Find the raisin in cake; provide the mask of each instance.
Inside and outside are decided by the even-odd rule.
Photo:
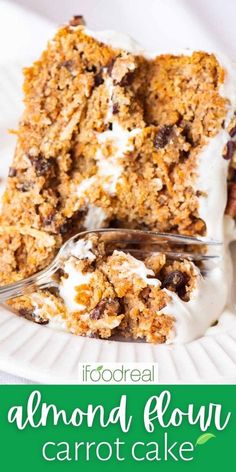
[[[77,17],[70,24],[61,28],[36,63],[25,70],[24,95],[25,108],[17,133],[17,145],[3,198],[0,219],[0,281],[2,285],[28,276],[47,266],[67,239],[80,231],[106,227],[141,229],[212,238],[225,242],[225,221],[231,231],[236,214],[235,159],[234,155],[236,128],[236,83],[234,70],[230,63],[206,52],[155,55],[149,55],[127,37],[110,32],[94,33],[84,27]],[[223,243],[218,262],[207,275],[189,260],[169,261],[161,251],[152,259],[140,260],[119,250],[108,256],[103,252],[102,245],[93,239],[83,243],[91,246],[85,256],[71,256],[58,280],[58,290],[40,292],[14,300],[11,304],[20,314],[37,322],[57,324],[77,334],[107,338],[117,334],[154,342],[187,341],[203,334],[208,326],[218,318],[227,301],[229,283],[225,275],[226,256]]]

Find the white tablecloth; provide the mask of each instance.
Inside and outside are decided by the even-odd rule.
[[[230,0],[93,0],[59,0],[55,1],[43,0],[16,0],[15,2],[0,0],[0,42],[1,46],[0,65],[13,60],[23,65],[27,65],[38,56],[55,29],[54,25],[65,22],[74,14],[84,14],[88,22],[88,27],[96,29],[114,29],[129,33],[143,45],[151,50],[168,50],[188,47],[196,49],[221,50],[236,60],[235,22],[236,14],[236,0]],[[6,373],[0,372],[0,383],[31,383],[30,380],[19,378]]]

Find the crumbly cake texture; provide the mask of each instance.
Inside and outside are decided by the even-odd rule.
[[[163,314],[162,309],[167,305],[173,292],[182,300],[189,301],[192,291],[196,288],[199,272],[190,261],[168,261],[164,253],[160,253],[150,256],[143,261],[138,260],[130,254],[119,250],[112,251],[111,256],[106,253],[103,243],[99,243],[99,239],[95,236],[86,240],[81,240],[77,253],[69,258],[55,277],[56,285],[55,289],[37,292],[31,296],[32,309],[21,309],[21,313],[39,323],[45,324],[49,322],[52,326],[59,326],[76,334],[94,337],[108,338],[113,336],[131,337],[135,339],[140,338],[152,343],[162,343],[169,339],[174,328],[174,318],[170,315]]]
[[[164,55],[149,59],[103,44],[87,34],[78,17],[69,25],[61,28],[37,62],[25,70],[24,94],[25,108],[17,133],[17,145],[3,198],[0,220],[0,283],[5,284],[30,275],[47,266],[56,254],[64,241],[77,232],[95,227],[125,227],[147,229],[191,235],[205,235],[206,223],[199,217],[199,198],[202,194],[195,187],[198,157],[202,147],[223,128],[229,101],[220,95],[220,88],[224,80],[225,72],[214,55],[196,51],[190,56]],[[148,287],[130,286],[127,277],[124,282],[128,292],[124,293],[107,259],[104,270],[96,269],[97,284],[106,295],[99,298],[95,293],[88,300],[89,311],[96,310],[95,301],[102,304],[102,310],[109,319],[115,314],[116,329],[135,337],[143,337],[150,341],[163,342],[173,325],[172,316],[155,316],[155,309],[160,309],[166,296],[160,288],[152,287],[147,301],[139,294]],[[81,318],[84,314],[70,319],[71,330],[78,334],[94,333],[107,338],[114,332],[112,327],[98,327],[100,320]],[[12,303],[24,317],[32,317],[32,301],[25,296]],[[234,175],[231,170],[230,178],[228,214],[236,213]],[[45,294],[51,298],[65,318],[65,309],[59,295]],[[228,143],[222,157],[233,161],[234,145]],[[229,137],[236,133],[235,124],[230,124]],[[121,307],[117,297],[126,299]],[[116,259],[129,256],[118,255],[110,256]],[[104,300],[116,300],[104,306]]]

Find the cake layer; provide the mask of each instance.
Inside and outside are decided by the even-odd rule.
[[[202,52],[175,55],[165,54],[151,58],[135,44],[121,36],[113,40],[111,33],[93,34],[75,21],[60,29],[38,61],[25,71],[25,110],[19,125],[17,146],[3,199],[0,220],[0,283],[4,284],[30,275],[46,266],[54,257],[65,240],[80,231],[104,227],[137,228],[214,238],[224,241],[224,216],[227,199],[227,175],[230,181],[227,214],[236,217],[235,192],[235,146],[236,124],[234,112],[236,108],[236,86],[235,73],[230,64],[221,62],[214,54]],[[206,323],[196,321],[196,307],[192,308],[190,300],[170,298],[157,271],[153,270],[153,278],[156,282],[140,288],[137,279],[133,285],[127,275],[124,282],[129,292],[119,295],[121,266],[138,264],[120,251],[104,262],[104,269],[96,268],[93,278],[95,285],[87,296],[83,314],[75,315],[74,305],[68,308],[64,295],[70,288],[71,273],[75,279],[72,285],[77,286],[81,270],[86,272],[86,263],[72,259],[69,274],[60,283],[60,291],[56,295],[36,293],[38,320],[47,320],[45,312],[51,307],[55,319],[55,307],[69,329],[79,334],[93,334],[108,338],[113,332],[157,342],[165,342],[174,331],[175,320],[184,319],[186,304],[194,311],[193,332],[187,339],[203,334]],[[202,291],[212,297],[214,290],[218,291],[220,301],[218,310],[207,318],[208,325],[218,317],[227,299],[227,290],[223,275],[225,268],[225,259],[223,250],[220,254],[220,266],[212,276],[198,286],[201,293],[196,296],[199,304]],[[164,261],[162,271],[185,272],[192,282],[194,268],[188,260],[171,265]],[[36,319],[31,299],[24,298],[14,301],[14,306],[25,316]],[[106,314],[97,320],[90,316],[94,309]],[[145,271],[154,269],[144,261]],[[103,325],[104,317],[111,325]],[[118,265],[114,275],[111,267]],[[147,288],[145,298],[140,293]]]

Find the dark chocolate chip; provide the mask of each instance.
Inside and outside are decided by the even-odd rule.
[[[16,169],[12,167],[9,168],[8,177],[15,177],[17,174],[17,169]]]
[[[108,301],[107,299],[102,299],[95,308],[91,311],[90,316],[91,319],[96,320],[100,319],[103,315],[105,311]]]
[[[184,162],[185,161],[189,158],[190,154],[190,151],[188,151],[182,150],[181,152],[180,150],[180,154],[179,158],[180,162]]]
[[[107,72],[109,76],[111,76],[113,68],[115,61],[115,59],[112,59],[107,66]]]
[[[72,19],[69,21],[69,25],[72,26],[84,25],[85,23],[84,19],[82,15],[74,15]]]
[[[230,137],[234,137],[236,134],[236,126],[234,126],[230,131],[229,133]]]
[[[95,75],[94,80],[95,86],[98,86],[104,83],[104,80],[102,76],[102,71],[101,71]]]
[[[110,219],[109,227],[112,228],[121,228],[122,226],[122,222],[119,220],[115,218],[111,220]]]
[[[66,68],[67,70],[71,72],[72,71],[74,66],[74,62],[71,60],[65,60],[67,61],[63,61],[60,65],[62,65],[60,66]]]
[[[35,169],[37,176],[42,176],[48,173],[54,166],[54,162],[55,162],[53,158],[49,158],[47,159],[40,155],[36,157],[30,157],[31,162]]]
[[[188,281],[188,276],[184,273],[179,271],[179,270],[175,270],[171,272],[164,278],[162,285],[162,288],[170,289],[175,291],[180,297],[184,296],[184,295],[186,291],[186,285]]]
[[[226,151],[223,155],[223,158],[226,160],[231,160],[233,156],[235,149],[235,143],[232,141],[228,141],[226,145]]]
[[[55,213],[52,213],[43,218],[43,225],[46,226],[50,226],[52,223],[55,217]]]
[[[108,127],[109,130],[112,130],[113,128],[113,123],[109,122]]]
[[[65,235],[72,227],[72,221],[69,219],[63,223],[60,227],[60,230],[59,231],[61,235]]]
[[[62,235],[66,235],[67,233],[71,233],[74,231],[78,232],[79,228],[79,223],[84,216],[85,216],[86,212],[85,210],[79,210],[74,213],[72,217],[68,218],[66,218],[63,224],[58,228],[58,232]]]
[[[163,125],[156,134],[154,140],[154,147],[158,149],[160,148],[164,148],[168,143],[170,139],[173,127],[169,125]]]
[[[151,292],[151,288],[147,286],[148,287],[146,287],[141,291],[140,295],[143,300],[146,301],[148,300],[150,292]]]
[[[236,183],[236,169],[232,169],[233,172],[232,173],[230,180],[230,182],[232,182]]]
[[[182,134],[185,138],[186,142],[190,144],[192,146],[194,146],[195,145],[192,135],[190,126],[187,123],[182,130]]]
[[[97,69],[95,65],[91,65],[93,66],[87,66],[86,69],[87,72],[91,72],[96,73],[97,71]]]
[[[119,83],[119,85],[123,87],[131,85],[133,81],[134,77],[134,72],[132,71],[128,72],[124,75],[124,76]]]
[[[101,318],[104,314],[105,310],[108,312],[108,316],[110,314],[115,316],[119,314],[120,313],[121,307],[117,298],[113,299],[105,299],[101,300],[98,304],[90,313],[90,318],[94,320],[97,320]]]
[[[90,333],[88,337],[91,338],[98,339],[99,337],[100,336],[96,333],[91,333],[91,335]]]
[[[117,114],[119,111],[119,105],[117,102],[113,104],[112,111],[113,114]]]
[[[19,191],[24,193],[30,191],[32,187],[32,182],[25,182],[23,183],[19,183],[17,184],[17,188]]]
[[[29,317],[33,318],[32,317],[33,310],[26,308],[20,308],[18,312],[20,316],[25,317],[25,318]]]
[[[229,185],[228,190],[228,199],[227,203],[226,214],[230,215],[233,219],[234,218],[236,217],[236,184],[235,182],[231,182]]]
[[[61,279],[63,276],[64,278],[65,273],[63,269],[61,268],[60,268],[56,271],[56,275]]]
[[[94,320],[97,320],[101,318],[105,310],[106,304],[106,300],[101,300],[98,304],[90,313],[90,318]]]
[[[40,324],[44,325],[49,323],[49,321],[37,316],[35,316],[35,314],[33,310],[26,308],[21,308],[20,310],[19,308],[18,314],[23,317],[31,321],[33,321],[39,324]]]
[[[33,314],[33,321],[38,324],[43,325],[47,325],[49,322],[49,320],[47,320],[37,316],[37,317],[34,316],[34,312]]]
[[[47,290],[48,292],[57,297],[60,296],[59,292],[59,288],[55,286],[51,286],[53,287],[48,287]]]
[[[217,326],[219,322],[220,321],[216,320],[211,324],[211,327]]]

